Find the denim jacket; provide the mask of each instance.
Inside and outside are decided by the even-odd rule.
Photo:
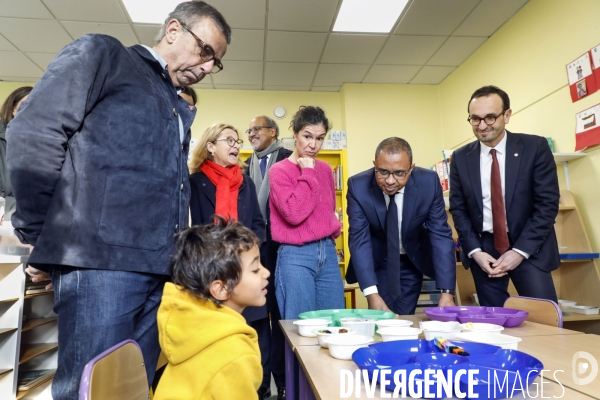
[[[189,129],[195,115],[195,108],[179,97],[169,75],[143,46],[124,47],[117,39],[103,35],[87,35],[66,46],[48,67],[7,131],[8,168],[18,206],[12,221],[16,234],[21,241],[35,246],[29,260],[33,266],[47,270],[53,265],[65,265],[86,268],[121,270],[168,275],[169,258],[174,248],[173,235],[187,224],[190,189],[186,163],[190,137]],[[178,114],[182,119],[185,135],[182,142],[179,135]]]

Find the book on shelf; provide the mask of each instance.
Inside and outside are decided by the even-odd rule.
[[[41,382],[45,380],[54,374],[56,370],[54,369],[44,369],[40,370],[24,371],[19,371],[18,376],[18,391],[28,390],[32,388]]]
[[[333,168],[332,167],[333,176],[334,180],[335,190],[342,190],[343,183],[342,174],[342,167],[343,166],[339,165]]]

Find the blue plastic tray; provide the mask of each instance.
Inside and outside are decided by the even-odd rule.
[[[375,370],[391,370],[387,377],[390,383],[385,385],[385,390],[394,391],[396,386],[393,380],[394,373],[399,370],[405,370],[407,381],[411,371],[417,369],[423,371],[428,369],[441,370],[446,374],[451,369],[454,375],[458,370],[480,370],[474,376],[477,380],[473,392],[483,399],[508,398],[515,387],[515,394],[523,393],[518,388],[525,390],[535,379],[543,368],[543,364],[537,359],[525,353],[515,350],[504,350],[497,346],[471,342],[451,341],[464,348],[470,356],[459,356],[442,352],[432,341],[422,340],[400,340],[373,344],[368,347],[359,349],[353,353],[352,359],[361,370],[366,370],[372,379]],[[460,377],[460,391],[467,394],[468,386],[468,377],[466,373]],[[435,393],[437,385],[430,386],[430,392]],[[377,382],[381,383],[379,373]],[[407,397],[409,392],[407,387],[406,391]],[[433,381],[437,380],[434,374]],[[422,374],[417,377],[423,378]]]

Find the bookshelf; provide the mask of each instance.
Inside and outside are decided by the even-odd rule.
[[[336,210],[341,209],[341,213],[342,227],[341,234],[336,240],[336,251],[342,250],[344,256],[342,261],[339,261],[340,272],[343,278],[345,278],[349,256],[348,243],[348,225],[346,215],[347,201],[346,197],[347,189],[348,170],[347,153],[345,149],[341,150],[321,150],[316,158],[326,162],[332,167],[332,171],[336,168],[341,166],[341,172],[339,180],[339,189],[336,189]],[[355,301],[353,296],[355,288],[351,288],[346,291],[346,307],[350,309]],[[242,148],[239,155],[240,159],[245,160],[252,155],[253,151],[251,148]]]
[[[589,258],[574,260],[562,260],[560,267],[552,273],[558,298],[568,300],[576,301],[578,305],[584,305],[600,307],[600,270],[598,266],[598,259]],[[567,190],[562,190],[560,199],[559,212],[556,219],[555,228],[559,246],[564,254],[575,253],[593,253],[591,245],[579,211],[572,193]],[[590,333],[600,334],[600,315],[586,315],[573,313],[563,317],[563,324],[565,328]],[[471,273],[463,267],[461,263],[457,261],[457,280],[456,297],[459,305],[469,305],[473,304],[471,296],[475,292],[475,287]],[[453,236],[457,237],[451,216],[448,212],[448,220],[453,232]],[[518,295],[511,282],[509,289],[510,295]]]
[[[56,315],[52,309],[54,305],[53,296],[45,293],[25,296],[25,270],[28,256],[0,255],[0,399],[21,399],[50,398],[51,377],[30,390],[17,392],[17,382],[18,372],[28,370],[56,368],[57,364],[57,343],[58,337]],[[24,314],[28,319],[23,322]]]

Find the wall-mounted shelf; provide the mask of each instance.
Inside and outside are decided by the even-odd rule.
[[[568,169],[568,162],[575,159],[583,157],[588,155],[586,153],[576,152],[571,153],[553,153],[554,158],[556,163],[563,165],[565,177],[566,186],[566,190],[570,190],[570,185]]]

